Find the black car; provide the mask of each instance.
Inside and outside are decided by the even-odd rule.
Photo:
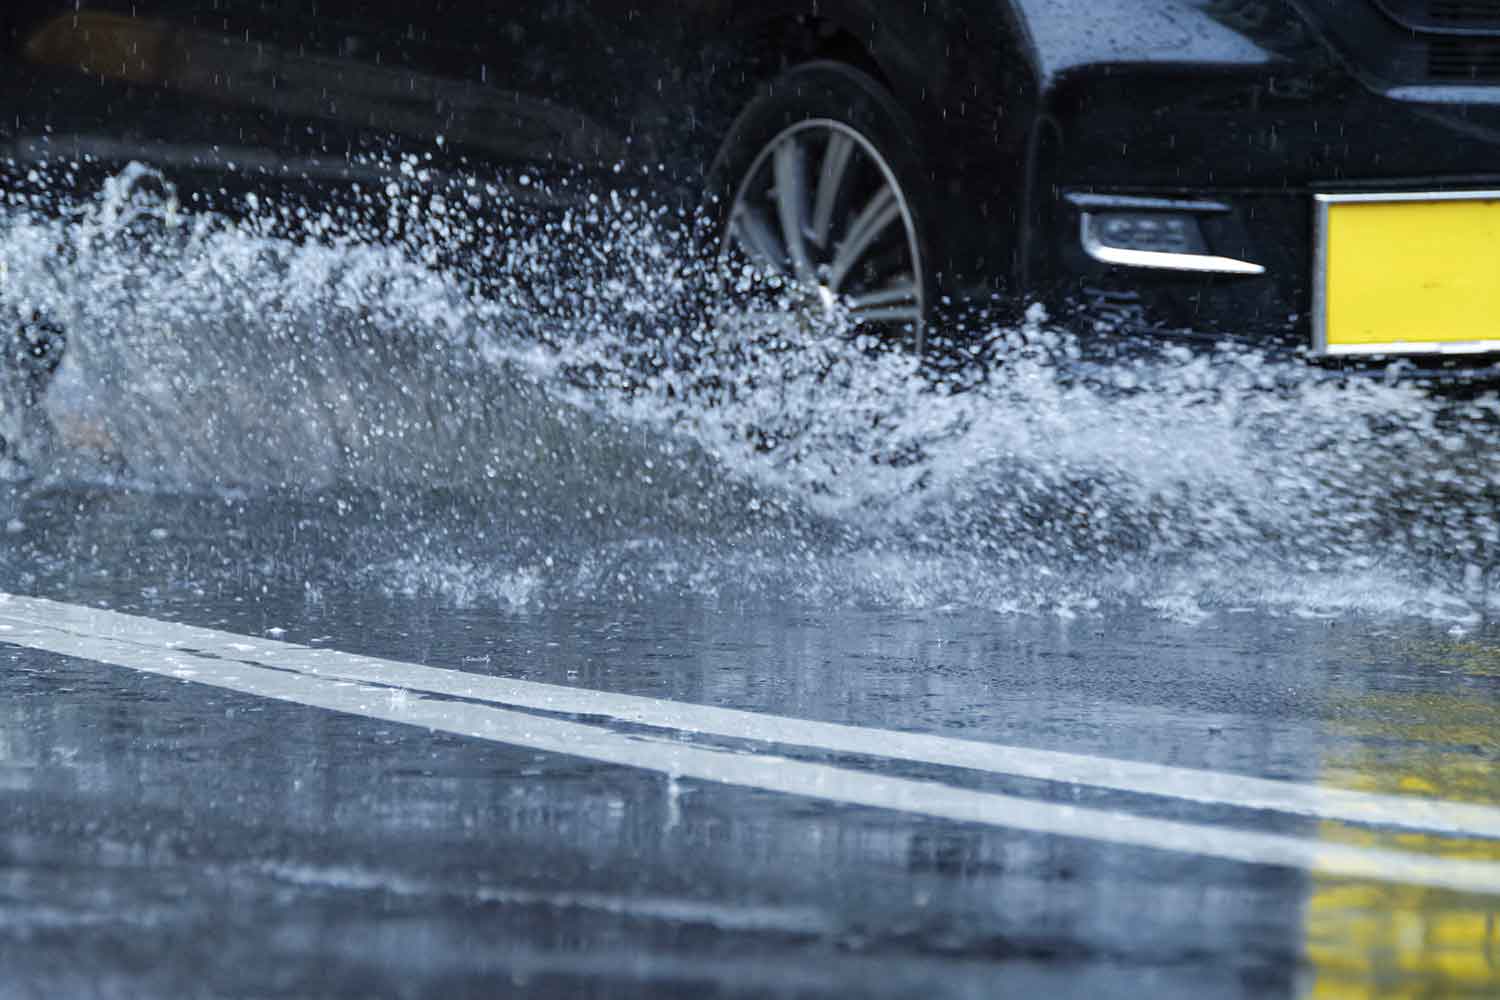
[[[227,183],[347,186],[413,154],[436,170],[523,170],[540,181],[512,194],[555,199],[591,186],[539,182],[550,177],[650,177],[667,200],[707,212],[711,236],[826,306],[843,305],[857,321],[918,340],[945,302],[1041,303],[1091,319],[1099,337],[1232,337],[1298,350],[1317,360],[1412,358],[1415,363],[1472,365],[1500,346],[1500,0],[715,0],[654,4],[633,0],[561,0],[534,4],[450,0],[13,0],[0,13],[0,151],[13,193],[37,164],[152,165],[184,191],[222,193]]]

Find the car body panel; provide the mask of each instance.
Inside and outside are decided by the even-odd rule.
[[[1056,81],[1072,70],[1102,65],[1147,62],[1158,65],[1235,65],[1262,66],[1276,58],[1273,52],[1213,12],[1225,5],[1185,1],[1141,4],[1138,0],[1016,0],[1036,56],[1037,68],[1046,83]]]
[[[626,0],[560,0],[554,3],[356,0],[16,0],[0,16],[0,143],[17,163],[90,154],[103,163],[138,160],[159,165],[209,194],[265,183],[376,179],[407,155],[437,170],[534,170],[554,176],[620,174],[690,208],[702,195],[704,174],[739,111],[787,66],[821,58],[850,62],[890,88],[927,160],[943,291],[1021,305],[1034,299],[1090,314],[1120,333],[1227,335],[1294,348],[1309,346],[1315,194],[1332,192],[1500,188],[1500,80],[1479,79],[1500,27],[1438,25],[1429,36],[1415,34],[1406,0],[1196,0],[774,0],[754,6],[719,0],[654,5]],[[1121,268],[1091,257],[1081,244],[1079,194],[1221,201],[1227,210],[1197,214],[1214,254],[1266,266],[1265,275],[1205,275]]]

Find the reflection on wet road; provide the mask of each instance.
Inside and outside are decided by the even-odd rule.
[[[43,987],[100,983],[160,995],[202,984],[219,993],[361,992],[395,984],[481,994],[500,982],[521,993],[989,996],[999,987],[1074,995],[1488,995],[1498,980],[1495,889],[1461,879],[1499,867],[1487,727],[1497,704],[1482,631],[1457,641],[1432,626],[1404,625],[1397,641],[1316,621],[1241,611],[1190,625],[1136,617],[1079,622],[854,612],[583,607],[501,617],[351,592],[308,600],[273,591],[255,598],[126,608],[129,617],[13,598],[0,611],[7,629],[0,714],[0,794],[7,818],[1,924],[16,982]],[[1329,790],[1312,816],[1233,804],[1233,793],[1259,788]],[[1227,861],[1219,847],[1241,836],[1306,847],[1306,859]],[[1458,865],[1459,885],[1411,885],[1403,859]],[[1196,842],[1131,846],[1132,822],[1198,832]],[[1396,863],[1358,877],[1333,874],[1348,847]],[[1002,811],[965,820],[943,815],[954,795],[1007,804]],[[1049,835],[1010,819],[1031,812],[1070,814],[1073,829]],[[508,728],[455,736],[453,729],[504,703]],[[1413,809],[1408,827],[1359,822],[1358,809],[1384,807],[1399,825],[1403,802]],[[1192,775],[1232,779],[1192,802]],[[878,790],[875,804],[847,794],[850,779]],[[998,749],[989,759],[962,757],[974,743]]]
[[[1319,878],[1307,904],[1307,952],[1317,971],[1312,997],[1335,998],[1377,995],[1394,998],[1493,993],[1500,981],[1500,908],[1493,898],[1417,887],[1342,882]],[[1424,796],[1442,794],[1469,801],[1494,800],[1494,755],[1500,730],[1500,701],[1439,691],[1373,694],[1352,698],[1338,727],[1357,741],[1357,746],[1327,758],[1327,781],[1344,787]],[[1419,834],[1376,833],[1329,822],[1321,831],[1327,841],[1343,844],[1404,846],[1439,857],[1483,861],[1500,861],[1500,840],[1432,837]],[[1488,692],[1484,683],[1500,675],[1494,648],[1481,642],[1445,642],[1423,651],[1434,675],[1455,678],[1453,687]]]

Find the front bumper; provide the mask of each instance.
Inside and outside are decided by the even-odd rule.
[[[1030,242],[1029,285],[1051,309],[1079,317],[1098,337],[1137,336],[1215,342],[1230,339],[1276,353],[1296,354],[1337,369],[1379,369],[1399,357],[1410,371],[1467,377],[1500,364],[1500,316],[1493,337],[1474,337],[1458,348],[1393,342],[1388,350],[1331,349],[1324,332],[1319,215],[1327,201],[1404,193],[1500,192],[1500,86],[1407,95],[1374,88],[1326,60],[1261,68],[1164,72],[1160,67],[1115,68],[1099,77],[1084,72],[1056,83],[1041,127],[1050,134],[1031,180],[1038,201],[1032,226],[1047,238]],[[1188,213],[1202,229],[1205,256],[1243,266],[1170,269],[1108,258],[1089,246],[1089,214],[1141,201]],[[1494,270],[1500,281],[1499,247]]]
[[[1307,190],[1278,194],[1199,191],[1196,197],[1148,197],[1139,192],[1094,192],[1063,192],[1054,207],[1052,281],[1043,297],[1052,310],[1082,320],[1096,336],[1127,335],[1186,341],[1235,341],[1277,354],[1298,355],[1324,365],[1342,368],[1380,367],[1400,358],[1413,373],[1480,371],[1500,362],[1500,315],[1495,316],[1496,335],[1468,337],[1457,343],[1394,341],[1352,344],[1329,342],[1327,318],[1330,313],[1323,248],[1326,224],[1320,218],[1331,202],[1387,196]],[[1197,254],[1101,254],[1095,234],[1114,206],[1150,205],[1164,217],[1190,217],[1200,226],[1206,246]],[[1489,189],[1466,183],[1436,197],[1469,196],[1500,190],[1500,176]],[[1393,192],[1428,192],[1423,183],[1393,181],[1381,188]],[[1495,258],[1496,283],[1500,283],[1500,255]]]

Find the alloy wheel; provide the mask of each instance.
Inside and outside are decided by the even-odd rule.
[[[928,298],[920,241],[909,200],[889,163],[864,135],[844,123],[828,119],[801,121],[778,134],[753,160],[733,198],[723,246],[727,255],[751,262],[763,275],[780,277],[830,316],[842,309],[855,327],[921,352]]]

